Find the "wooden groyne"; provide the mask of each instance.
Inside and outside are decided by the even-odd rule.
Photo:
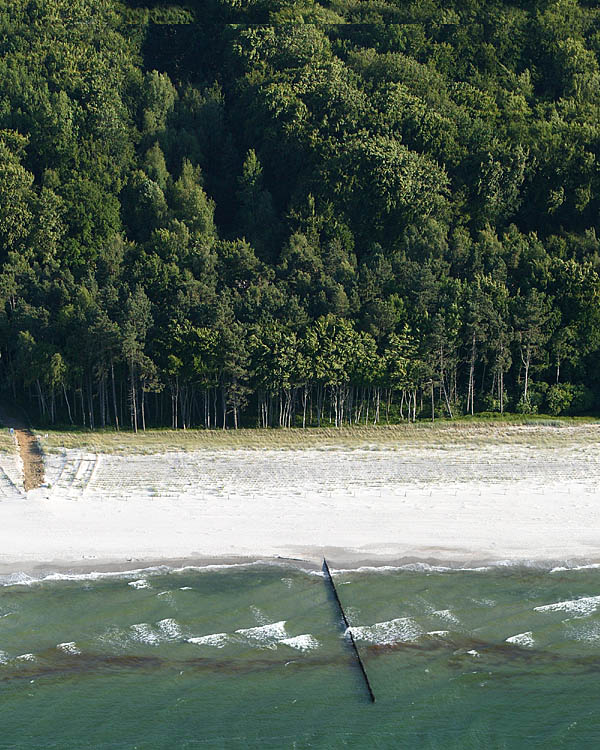
[[[375,703],[375,697],[365,668],[350,627],[349,623],[342,605],[327,562],[324,557],[322,567],[326,581],[329,585],[342,617],[343,622],[345,626],[345,632],[348,636],[351,647],[354,653],[360,670],[364,680],[371,702]]]

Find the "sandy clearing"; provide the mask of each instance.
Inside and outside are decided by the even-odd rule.
[[[283,556],[318,560],[325,551],[334,562],[344,564],[381,563],[407,558],[462,562],[511,560],[560,562],[600,560],[600,443],[586,435],[582,441],[575,430],[571,441],[531,445],[506,441],[437,445],[339,447],[299,450],[208,450],[125,456],[68,450],[45,457],[48,486],[27,493],[27,501],[17,497],[0,498],[0,565],[17,570],[41,561],[54,565],[115,563],[185,559]]]

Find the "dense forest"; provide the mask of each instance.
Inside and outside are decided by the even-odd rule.
[[[600,205],[600,9],[585,0],[201,0],[177,5],[109,0],[0,0],[0,388],[40,422],[140,429],[156,425],[220,427],[360,424],[492,412],[579,414],[600,411],[600,241],[596,234]]]

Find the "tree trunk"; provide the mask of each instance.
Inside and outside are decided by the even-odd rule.
[[[433,423],[435,420],[435,408],[434,391],[434,387],[433,378],[431,381],[431,419]]]
[[[63,386],[63,392],[70,422],[72,426],[73,425],[73,421],[70,404],[65,386],[63,382],[62,388]]]
[[[98,387],[100,406],[100,415],[101,427],[104,428],[106,427],[106,399],[105,376],[103,372],[98,383]]]
[[[40,414],[42,416],[46,414],[47,409],[44,395],[43,394],[39,380],[40,379],[36,379],[36,385],[38,393],[39,404]]]
[[[138,430],[137,411],[137,400],[133,358],[130,361],[130,398],[131,420],[131,424],[133,431],[137,434]]]
[[[525,359],[523,363],[525,368],[524,390],[523,395],[523,400],[526,402],[528,398],[528,375],[530,366],[531,356],[531,347],[527,346]]]
[[[141,411],[142,427],[143,431],[146,431],[145,404],[146,392],[145,392],[143,384],[142,384],[141,407]]]
[[[445,401],[448,413],[452,420],[453,416],[445,383],[445,378],[443,364],[443,347],[440,347],[440,361],[439,365],[440,369],[440,389],[444,396]]]
[[[307,409],[308,391],[308,386],[305,384],[303,387],[303,419],[302,426],[304,430],[306,426],[306,413]]]
[[[322,416],[323,400],[323,387],[320,383],[317,387],[317,423],[318,427],[321,427]]]
[[[467,409],[473,416],[474,412],[474,374],[475,368],[476,346],[476,339],[475,332],[473,332],[472,337],[471,357],[470,362],[469,375],[468,388]]]
[[[114,362],[111,358],[111,370],[112,388],[113,404],[115,423],[116,430],[119,431],[119,419],[117,405],[116,390],[114,370]]]
[[[93,401],[93,396],[92,379],[91,374],[88,374],[88,407],[89,421],[90,429],[94,430],[95,426],[94,416]]]

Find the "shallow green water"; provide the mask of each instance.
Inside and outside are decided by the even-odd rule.
[[[371,705],[328,588],[320,575],[285,566],[256,564],[218,569],[138,572],[132,575],[17,583],[6,579],[0,590],[0,748],[90,748],[155,750],[166,748],[578,748],[598,746],[600,739],[600,569],[547,570],[509,567],[453,571],[419,567],[377,571],[337,572],[335,578],[378,701]]]

